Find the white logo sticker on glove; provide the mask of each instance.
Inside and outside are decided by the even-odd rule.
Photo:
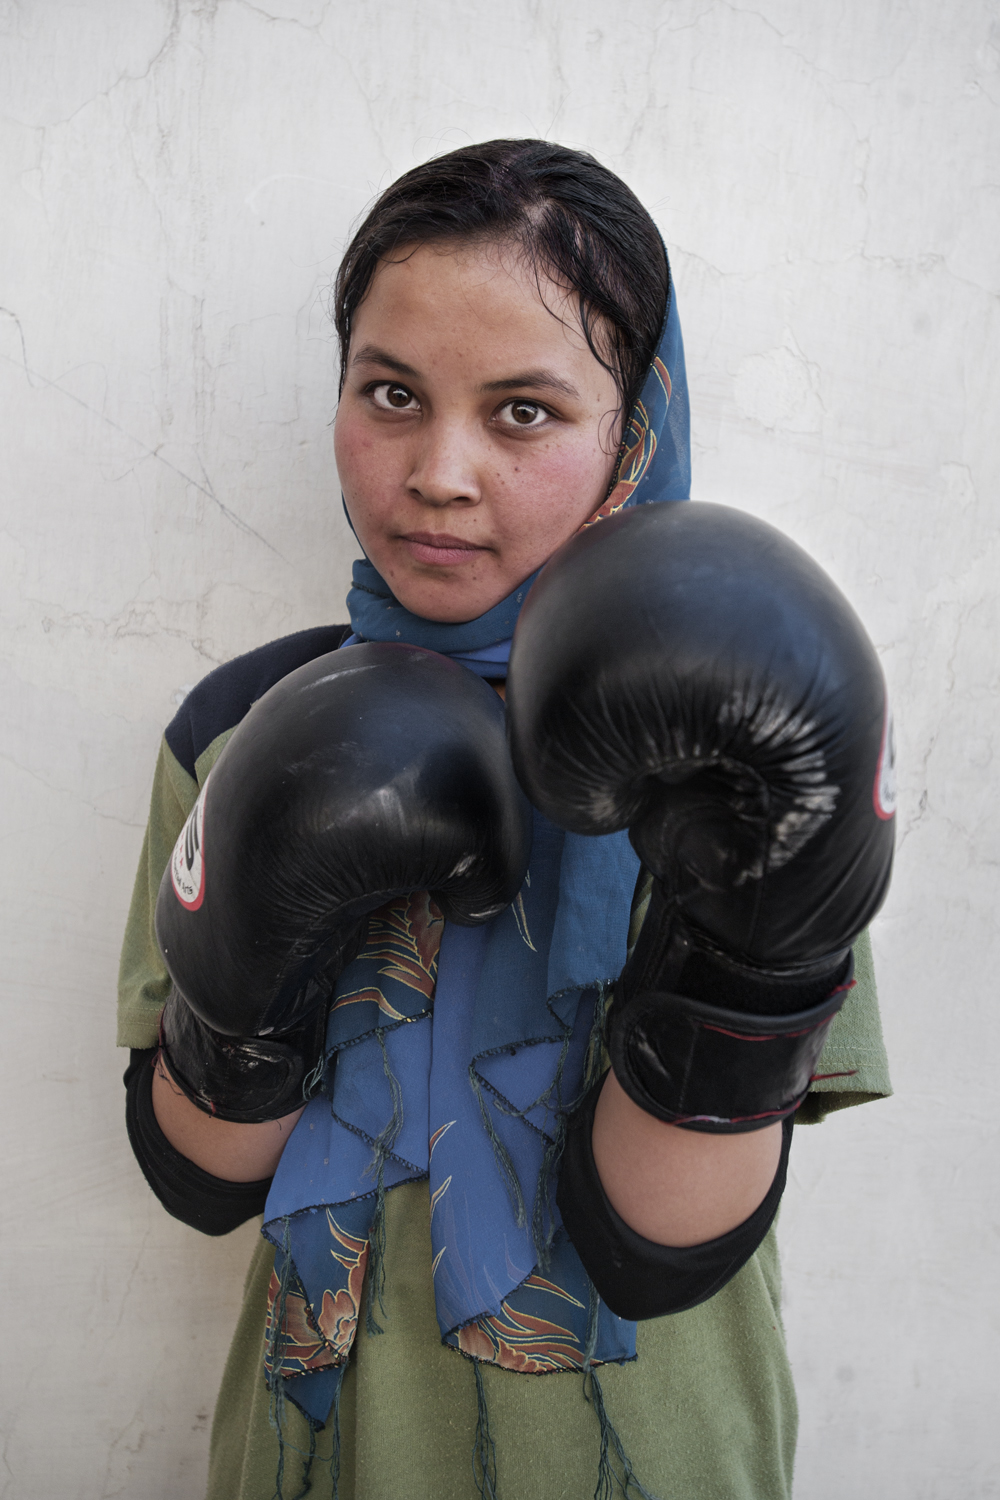
[[[207,781],[176,842],[171,859],[171,880],[176,895],[183,906],[192,911],[199,909],[203,902],[205,872],[203,846],[204,808]]]
[[[890,820],[895,815],[897,798],[895,756],[895,744],[892,712],[887,700],[880,753],[874,781],[873,794],[874,811],[881,820]]]

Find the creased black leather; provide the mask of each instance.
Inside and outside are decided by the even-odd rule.
[[[760,1129],[795,1112],[807,1094],[832,1020],[845,999],[850,977],[825,1000],[807,1010],[771,1017],[722,1008],[668,992],[640,992],[613,1008],[608,1044],[615,1075],[631,1098],[647,1112],[667,1122],[710,1133],[739,1133]]]
[[[217,1118],[239,1123],[258,1123],[287,1116],[306,1102],[305,1084],[323,1057],[328,1005],[319,1005],[292,1031],[265,1037],[231,1037],[212,1030],[172,989],[161,1018],[161,1051],[170,1074],[183,1093],[199,1108]]]
[[[235,1036],[288,1031],[311,1006],[310,984],[328,988],[346,964],[361,918],[401,894],[428,889],[447,921],[477,926],[511,903],[525,878],[531,835],[531,812],[514,776],[506,743],[504,708],[496,693],[467,669],[435,653],[402,645],[366,643],[316,658],[275,685],[249,710],[213,766],[162,879],[155,909],[156,936],[173,982],[195,1012],[214,1030]]]
[[[163,1017],[163,1056],[180,1089],[200,1108],[225,1120],[248,1123],[277,1118],[301,1105],[323,1051],[326,1015],[337,980],[362,946],[368,914],[400,895],[429,890],[444,918],[465,925],[483,924],[512,901],[525,877],[531,838],[531,812],[509,762],[502,700],[479,677],[440,655],[406,646],[367,643],[313,659],[270,688],[242,719],[207,778],[161,880],[155,913],[156,936],[174,986]]]
[[[546,564],[521,612],[511,648],[507,692],[509,735],[516,772],[535,805],[560,826],[578,834],[606,835],[624,829],[653,881],[649,911],[617,990],[609,1028],[612,1065],[631,1098],[660,1118],[709,1132],[760,1129],[795,1109],[808,1086],[828,1025],[843,1000],[851,945],[879,909],[890,882],[894,836],[891,721],[878,655],[847,600],[807,553],[764,521],[723,505],[681,502],[650,505],[612,517],[572,539]]]
[[[776,969],[843,955],[879,909],[888,888],[893,854],[892,798],[882,795],[891,744],[884,679],[877,653],[851,606],[827,575],[802,549],[767,523],[728,506],[687,501],[646,505],[603,521],[568,542],[544,567],[519,616],[510,657],[507,700],[513,763],[530,799],[554,822],[576,833],[598,835],[626,828],[639,858],[676,901],[685,920],[741,961]]]
[[[680,918],[658,882],[654,882],[642,930],[616,987],[609,1019],[609,1048],[613,1069],[623,1088],[642,1109],[667,1122],[710,1133],[737,1133],[760,1129],[794,1112],[808,1091],[828,1030],[853,984],[853,954],[838,953],[816,962],[783,969],[770,969],[740,961],[718,950]]]

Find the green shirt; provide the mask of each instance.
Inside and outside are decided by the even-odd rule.
[[[600,1370],[607,1412],[642,1485],[661,1500],[790,1500],[797,1408],[780,1319],[780,1277],[774,1228],[750,1261],[720,1293],[694,1310],[639,1324],[637,1361]],[[441,1342],[434,1313],[428,1187],[426,1181],[402,1185],[387,1194],[386,1309],[382,1335],[368,1336],[362,1319],[341,1393],[339,1500],[479,1500],[471,1468],[478,1409],[473,1365]],[[600,1426],[578,1374],[524,1375],[483,1364],[482,1373],[501,1500],[581,1500],[594,1494],[599,1470]],[[262,1238],[248,1270],[243,1303],[219,1395],[213,1428],[207,1500],[273,1500],[280,1451],[262,1370],[264,1326],[273,1250]],[[219,735],[197,759],[195,780],[182,768],[164,741],[156,768],[150,816],[123,947],[119,993],[119,1045],[152,1048],[169,982],[151,927],[156,894],[174,842],[231,730]],[[855,944],[856,984],[829,1032],[815,1083],[797,1118],[810,1124],[839,1108],[890,1094],[868,936]],[[283,1500],[299,1496],[311,1436],[305,1420],[289,1405],[283,1414],[284,1454]],[[332,1421],[317,1437],[310,1496],[332,1495]]]

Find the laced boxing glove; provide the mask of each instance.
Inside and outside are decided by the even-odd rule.
[[[253,706],[221,753],[180,836],[160,886],[155,915],[156,935],[173,983],[161,1025],[161,1047],[173,1079],[198,1106],[224,1119],[243,1122],[277,1118],[303,1103],[303,1083],[322,1056],[329,996],[340,974],[362,945],[366,915],[402,893],[428,889],[446,920],[472,926],[487,921],[513,900],[524,878],[530,845],[530,810],[513,774],[505,737],[503,705],[495,691],[472,673],[437,654],[400,645],[364,644],[318,658],[282,679]]]
[[[699,1130],[729,1132],[758,1129],[793,1112],[806,1094],[828,1027],[850,988],[851,945],[883,903],[894,851],[891,731],[880,664],[862,625],[832,582],[799,547],[759,519],[719,505],[667,502],[620,515],[576,537],[550,561],[529,595],[513,640],[507,688],[508,723],[515,769],[531,800],[552,820],[575,833],[604,834],[627,827],[634,848],[655,879],[639,940],[619,981],[609,1017],[609,1050],[616,1077],[634,1101],[660,1119]]]

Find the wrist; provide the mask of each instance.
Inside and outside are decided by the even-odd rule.
[[[671,1154],[690,1145],[701,1158],[701,1167],[709,1174],[747,1148],[755,1160],[756,1185],[746,1202],[760,1189],[765,1195],[749,1217],[713,1240],[690,1243],[658,1243],[648,1230],[670,1242],[709,1231],[709,1217],[694,1205],[701,1222],[659,1224],[633,1211],[638,1204],[626,1204],[605,1161],[599,1175],[594,1155],[603,1155],[607,1143],[599,1138],[606,1120],[594,1125],[599,1106],[629,1104],[625,1094],[613,1095],[613,1080],[607,1075],[595,1084],[569,1118],[556,1198],[564,1225],[603,1301],[620,1317],[634,1319],[658,1317],[692,1308],[712,1296],[734,1276],[759,1246],[773,1220],[784,1186],[793,1122],[788,1118],[779,1129],[755,1137],[720,1140],[671,1129],[635,1111],[625,1117],[640,1141],[654,1140]],[[665,1187],[661,1162],[654,1182],[636,1182],[639,1199],[649,1200],[654,1192],[671,1196],[679,1185],[672,1166],[668,1170],[672,1181]],[[769,1188],[762,1181],[776,1148],[780,1154]],[[685,1151],[678,1164],[686,1177],[692,1161]],[[704,1191],[704,1182],[694,1185],[696,1194]],[[606,1189],[605,1173],[615,1201]],[[641,1234],[632,1223],[644,1225]]]
[[[153,1116],[163,1136],[179,1155],[213,1177],[232,1183],[260,1182],[273,1176],[285,1146],[302,1112],[299,1108],[280,1118],[254,1123],[238,1123],[211,1116],[192,1102],[174,1080],[161,1054],[153,1060],[151,1091]]]
[[[614,1209],[631,1228],[647,1239],[667,1246],[688,1247],[718,1238],[746,1220],[758,1208],[774,1178],[782,1145],[780,1124],[754,1133],[725,1134],[697,1132],[657,1119],[628,1096],[612,1071],[607,1074],[594,1108],[592,1138],[593,1159],[604,1190]]]

